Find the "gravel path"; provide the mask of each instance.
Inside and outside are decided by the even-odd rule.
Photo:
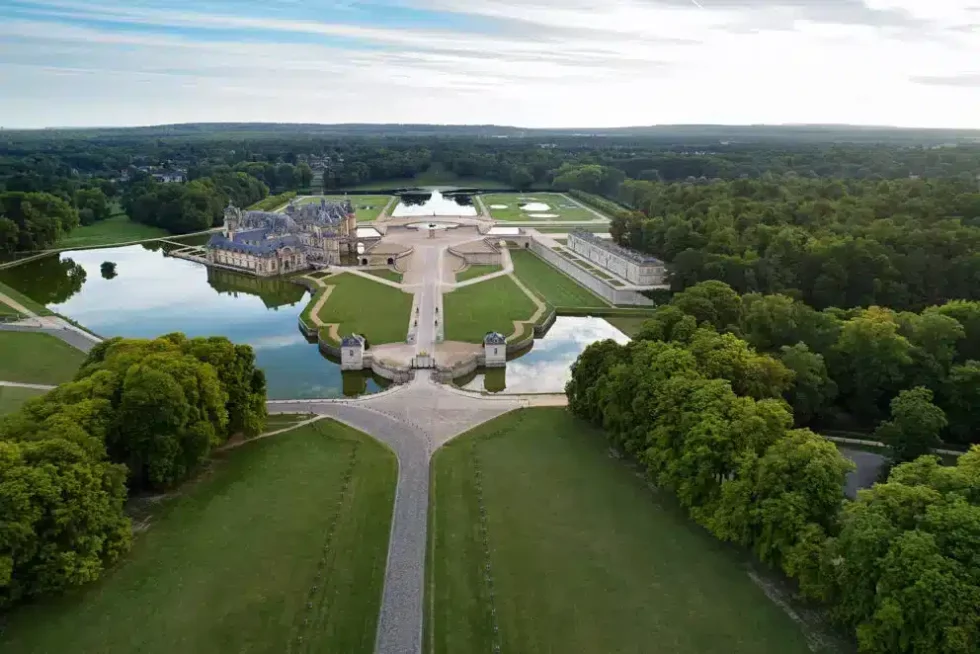
[[[364,407],[341,403],[298,403],[278,403],[269,408],[278,412],[315,412],[332,418],[373,436],[393,449],[398,458],[398,475],[382,602],[375,651],[379,654],[421,654],[422,643],[423,607],[429,472],[426,438],[417,429],[384,414]]]
[[[102,341],[57,318],[46,318],[38,318],[50,326],[40,326],[36,324],[29,324],[30,320],[12,324],[0,324],[0,331],[39,332],[51,335],[59,339],[81,351],[87,353],[97,344]]]

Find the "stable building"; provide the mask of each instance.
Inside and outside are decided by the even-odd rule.
[[[612,241],[596,237],[593,233],[579,230],[568,233],[566,248],[594,264],[612,273],[636,286],[655,287],[665,285],[666,275],[666,265],[657,258],[620,246]]]

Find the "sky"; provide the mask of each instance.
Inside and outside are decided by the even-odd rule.
[[[525,127],[605,127],[664,124],[746,124],[831,123],[980,129],[980,0],[168,0],[0,0],[0,127],[119,126],[201,122],[420,123],[515,125]]]

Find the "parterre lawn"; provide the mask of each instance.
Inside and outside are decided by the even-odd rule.
[[[489,561],[501,651],[528,654],[564,652],[583,654],[670,652],[676,654],[802,654],[809,651],[798,627],[750,578],[738,556],[672,508],[669,498],[659,497],[624,463],[610,455],[603,434],[559,408],[536,408],[511,413],[475,429],[436,452],[432,463],[427,568],[425,651],[437,654],[474,654],[494,651],[490,596],[484,574]],[[489,547],[488,558],[482,535],[475,466],[479,460]]]
[[[142,224],[133,221],[124,213],[117,213],[109,218],[91,225],[77,227],[55,244],[58,248],[89,246],[100,246],[169,236],[169,232],[161,228]]]
[[[555,193],[540,193],[530,192],[521,194],[516,193],[483,195],[482,200],[493,219],[503,221],[524,221],[531,222],[540,221],[544,222],[553,221],[594,221],[598,219],[595,215],[559,194]],[[550,209],[541,211],[527,212],[521,209],[520,205],[533,202],[547,204]],[[558,217],[542,218],[536,217],[531,214],[552,214]],[[507,205],[502,209],[494,209],[491,205]]]
[[[491,274],[502,270],[501,265],[470,265],[468,268],[456,273],[455,278],[457,282],[461,282]]]
[[[55,337],[45,333],[0,331],[0,380],[23,383],[55,385],[69,381],[73,378],[86,355]]]
[[[554,306],[597,307],[608,307],[609,304],[530,251],[518,249],[510,251],[516,275],[528,288],[546,302]]]
[[[403,274],[393,270],[387,269],[375,269],[363,271],[374,276],[399,283],[403,280]]]
[[[525,321],[531,319],[538,308],[509,276],[503,276],[457,289],[443,295],[443,301],[445,316],[445,340],[473,343],[482,343],[487,332],[496,331],[507,337],[515,332],[513,321]]]
[[[44,601],[13,613],[0,640],[0,651],[11,654],[46,653],[99,654],[181,654],[316,652],[373,653],[382,590],[397,469],[395,455],[372,439],[336,422],[322,421],[287,433],[248,444],[222,455],[209,472],[154,508],[147,531],[138,534],[131,553],[99,582],[66,597]],[[343,478],[356,451],[350,486],[340,507]],[[336,519],[336,529],[328,542],[329,527]]]
[[[607,316],[604,319],[618,329],[628,336],[633,337],[639,332],[643,324],[651,318],[648,317]]]
[[[406,340],[413,296],[390,286],[348,273],[329,277],[324,283],[335,287],[318,315],[325,324],[339,323],[339,333],[343,336],[355,333],[365,336],[371,345],[401,342]]]
[[[47,391],[35,389],[5,386],[0,386],[0,416],[15,412],[28,400],[46,393]]]

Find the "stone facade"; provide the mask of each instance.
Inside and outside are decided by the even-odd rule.
[[[259,276],[281,275],[322,265],[339,265],[342,251],[354,252],[356,240],[356,215],[349,201],[338,203],[322,200],[318,203],[305,204],[291,203],[283,213],[252,211],[245,212],[233,206],[226,208],[223,233],[212,236],[207,245],[207,262]]]
[[[620,246],[609,240],[598,238],[592,233],[576,230],[568,234],[567,247],[584,258],[637,286],[653,287],[665,284],[666,272],[664,263],[658,259]]]
[[[362,370],[364,366],[365,339],[362,336],[355,334],[342,338],[341,345],[341,370]]]
[[[585,269],[573,263],[550,248],[533,239],[530,243],[530,250],[547,262],[613,305],[625,305],[652,306],[654,302],[637,291],[626,288],[618,288],[614,287]]]
[[[494,332],[488,332],[484,339],[484,365],[489,368],[494,367],[506,366],[507,347],[506,338],[501,334]]]

